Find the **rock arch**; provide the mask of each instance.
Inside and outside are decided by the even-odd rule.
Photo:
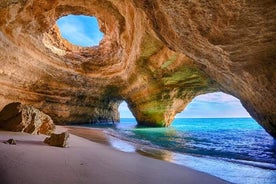
[[[95,0],[88,1],[82,0],[78,1],[70,0],[61,1],[55,0],[36,1],[26,0],[18,0],[10,1],[6,0],[0,2],[0,85],[0,108],[10,102],[17,101],[35,106],[52,116],[56,123],[61,124],[72,122],[79,122],[115,119],[119,116],[117,109],[121,100],[126,100],[138,121],[147,125],[158,126],[165,126],[169,125],[175,114],[184,108],[187,103],[194,97],[199,94],[216,91],[224,91],[240,99],[248,111],[271,135],[276,136],[276,103],[275,96],[276,92],[275,35],[275,4],[273,0],[259,1],[242,1],[235,0],[224,2],[214,2],[171,0],[166,1],[154,0],[133,1]],[[97,47],[83,49],[72,45],[61,39],[55,24],[56,19],[67,14],[80,14],[98,17],[100,27],[105,36],[101,44]]]

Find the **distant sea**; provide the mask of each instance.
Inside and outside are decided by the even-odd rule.
[[[182,165],[216,176],[233,183],[246,184],[276,184],[276,139],[274,139],[259,125],[251,118],[187,118],[175,119],[171,126],[166,128],[153,128],[137,127],[135,119],[129,119],[123,118],[120,123],[113,125],[93,125],[91,127],[104,128],[106,133],[110,135],[113,147],[122,151],[129,152],[136,152],[148,156],[160,159]]]

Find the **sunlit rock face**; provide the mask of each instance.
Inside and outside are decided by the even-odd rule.
[[[125,99],[139,124],[151,126],[169,126],[177,112],[182,111],[189,102],[197,95],[209,92],[224,91],[240,99],[242,103],[249,112],[270,134],[276,136],[276,101],[274,97],[276,93],[275,34],[275,19],[276,9],[274,0],[258,1],[206,1],[194,0],[190,1],[176,0],[105,1],[101,0],[80,1],[68,0],[61,1],[55,0],[35,1],[27,0],[0,1],[0,60],[1,64],[0,73],[0,108],[9,103],[15,101],[33,105],[51,116],[57,124],[73,123],[119,121],[118,104]],[[97,17],[101,30],[105,35],[99,46],[86,48],[74,46],[62,38],[55,23],[57,19],[68,14],[80,14]]]

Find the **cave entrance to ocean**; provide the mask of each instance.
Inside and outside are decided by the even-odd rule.
[[[90,47],[99,45],[100,41],[102,40],[104,35],[100,30],[97,18],[92,16],[79,15],[75,15],[69,14],[71,15],[64,16],[59,18],[56,22],[56,24],[59,29],[62,38],[68,41],[72,44],[77,46],[86,47]]]
[[[186,118],[252,118],[249,114],[238,99],[228,94],[221,92],[215,92],[213,93],[209,93],[197,96],[192,100],[182,112],[176,115],[175,119]],[[127,103],[124,101],[120,104],[119,109],[120,117],[121,121],[124,119],[135,119],[135,118],[132,113],[129,109]]]
[[[221,92],[216,92],[212,93],[209,93],[201,95],[198,96],[193,99],[181,113],[177,114],[176,118],[248,118],[252,117],[249,114],[238,99],[228,94]]]
[[[177,115],[171,126],[165,128],[161,127],[137,127],[133,121],[123,121],[117,126],[116,135],[124,140],[129,140],[130,144],[120,142],[111,143],[112,146],[120,150],[125,150],[130,153],[133,149],[137,153],[155,158],[190,167],[197,170],[217,176],[234,183],[238,183],[244,179],[240,176],[250,175],[252,183],[257,179],[256,174],[263,175],[264,168],[274,169],[275,165],[275,141],[255,120],[251,118],[238,99],[230,95],[221,92],[217,92],[197,96],[192,101],[183,111]],[[119,108],[122,117],[127,117],[130,113],[126,103],[122,103]],[[133,148],[131,148],[132,143],[139,145]]]
[[[119,110],[118,108],[120,114],[120,118],[121,120],[124,119],[135,119],[135,118],[132,113],[129,109],[127,104],[124,100],[119,106]]]

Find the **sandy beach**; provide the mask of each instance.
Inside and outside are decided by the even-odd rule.
[[[83,128],[70,128],[69,148],[61,148],[48,146],[42,142],[46,136],[42,135],[32,135],[24,133],[9,132],[5,131],[0,131],[0,178],[1,184],[69,184],[84,184],[88,183],[99,184],[107,184],[111,183],[116,184],[148,184],[162,183],[166,184],[191,183],[195,183],[218,184],[227,182],[215,177],[192,169],[167,162],[142,156],[135,153],[127,153],[116,150],[108,145],[100,144],[94,141],[105,143],[105,134],[100,130],[83,130]],[[1,143],[11,138],[17,140],[17,145],[10,145]],[[58,127],[56,131],[60,132],[66,130],[64,127]]]

